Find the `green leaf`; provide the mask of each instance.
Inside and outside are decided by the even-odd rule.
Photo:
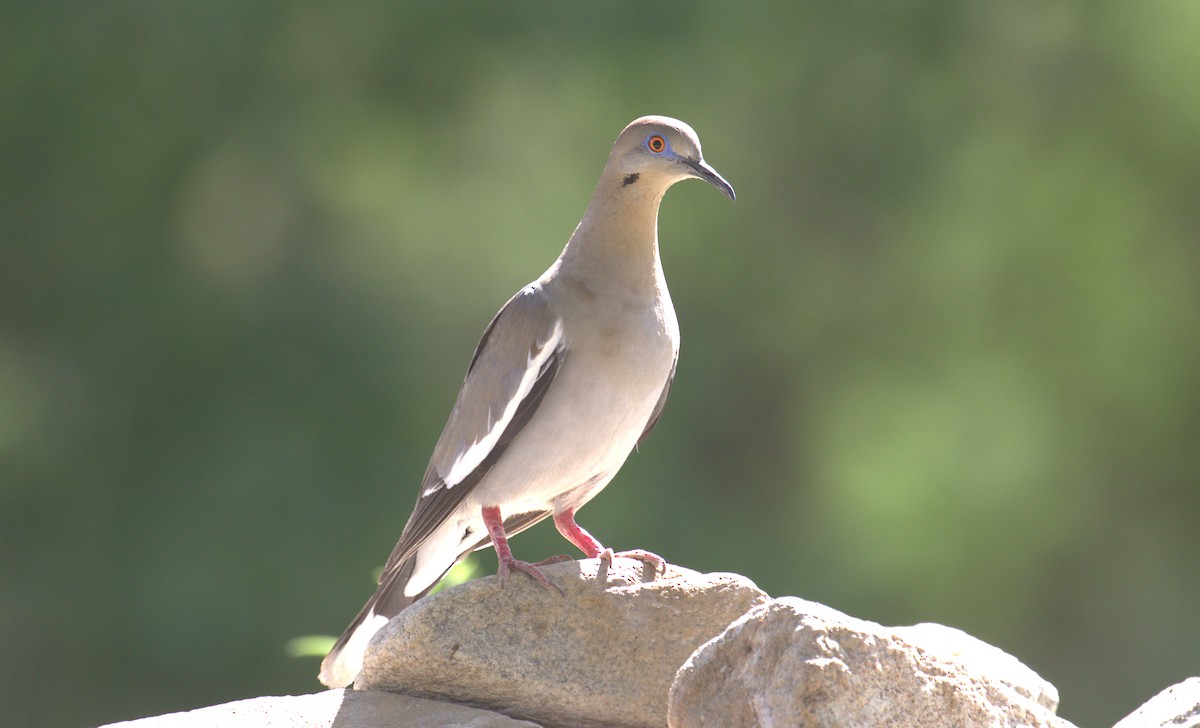
[[[287,641],[284,646],[284,651],[287,656],[294,658],[324,657],[333,646],[336,641],[336,637],[325,635],[308,635],[293,638]]]

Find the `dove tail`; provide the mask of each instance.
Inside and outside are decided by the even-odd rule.
[[[337,641],[322,662],[318,679],[329,688],[345,687],[354,681],[362,666],[365,651],[372,637],[393,617],[414,602],[426,595],[441,579],[436,579],[428,589],[414,596],[404,596],[404,588],[413,572],[416,559],[410,557],[390,573],[385,575],[376,591]]]

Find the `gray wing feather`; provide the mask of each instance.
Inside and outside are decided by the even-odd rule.
[[[678,351],[676,353],[670,373],[646,425],[637,442],[637,446],[640,446],[646,439],[657,424],[665,406],[673,379],[675,375],[678,359]]]
[[[503,411],[508,403],[519,394],[519,384],[534,351],[551,339],[555,326],[555,317],[539,287],[529,285],[510,300],[486,328],[473,357],[456,404],[437,444],[423,480],[417,504],[381,576],[382,581],[412,554],[458,507],[488,473],[510,444],[533,416],[557,374],[565,354],[561,341],[543,362],[535,380],[485,457],[457,483],[448,486],[444,478],[464,448],[480,441],[492,425],[493,413]]]

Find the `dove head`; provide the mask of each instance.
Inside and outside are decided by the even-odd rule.
[[[645,116],[630,123],[621,133],[615,142],[609,164],[611,173],[618,174],[622,188],[638,188],[655,191],[660,194],[676,182],[691,178],[704,180],[731,199],[735,200],[735,193],[731,185],[703,159],[699,138],[689,125],[679,120],[663,116]]]

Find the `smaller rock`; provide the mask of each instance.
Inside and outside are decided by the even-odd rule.
[[[1056,689],[1012,657],[957,630],[937,625],[890,628],[846,615],[823,605],[789,596],[755,607],[720,635],[697,650],[681,668],[669,696],[669,724],[670,728],[749,727],[889,726],[893,728],[961,728],[978,726],[1048,728],[1066,728],[1071,725],[1053,714],[1058,702]]]
[[[1035,702],[1050,711],[1055,712],[1059,704],[1059,695],[1055,687],[1013,656],[958,629],[934,623],[922,623],[917,625],[891,628],[893,633],[909,643],[944,661],[960,665],[970,674],[988,677],[1024,698]]]
[[[767,596],[745,577],[732,574],[704,574],[674,566],[653,580],[643,580],[643,563],[619,557],[604,571],[598,558],[543,566],[544,574],[563,590],[563,596],[515,573],[502,588],[495,576],[479,579],[420,600],[391,620],[369,645],[355,687],[408,693],[480,705],[548,726],[662,726],[666,724],[667,696],[676,671],[694,650]]]
[[[1113,728],[1200,728],[1200,677],[1193,677],[1167,688],[1152,698],[1128,716],[1117,723]]]
[[[260,697],[188,711],[111,724],[100,728],[259,728],[266,726],[303,726],[307,728],[425,728],[429,726],[443,728],[539,728],[536,724],[514,719],[497,713],[467,706],[387,693],[358,692],[339,689],[309,695]]]

